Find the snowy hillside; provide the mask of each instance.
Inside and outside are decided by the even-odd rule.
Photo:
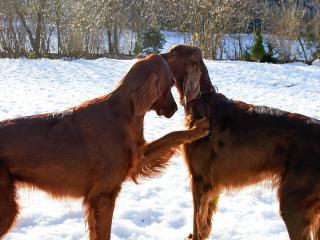
[[[125,61],[107,59],[67,61],[57,60],[48,60],[0,59],[0,120],[15,117],[45,112],[59,111],[111,91],[135,60]],[[128,183],[124,184],[115,209],[112,232],[112,239],[151,240],[173,240],[184,239],[192,230],[192,202],[187,172],[181,156],[177,154],[162,176],[143,182],[139,185]],[[257,104],[262,104],[304,114],[320,119],[320,67],[298,64],[276,65],[244,62],[214,61],[206,61],[211,78],[220,91],[229,97]],[[268,187],[268,182],[236,192],[226,193],[220,198],[219,209],[214,219],[212,239],[227,240],[250,240],[254,239],[265,240],[274,239],[281,240],[288,239],[287,232],[278,212],[278,204],[275,197],[275,191]],[[21,207],[21,213],[16,225],[4,239],[9,240],[71,240],[86,239],[85,225],[83,219],[81,200],[54,200],[44,193],[24,189],[19,192]],[[172,130],[183,129],[183,110],[181,107],[172,119],[161,118],[150,112],[145,119],[145,134],[147,139],[155,139]],[[176,90],[172,90],[177,98]]]

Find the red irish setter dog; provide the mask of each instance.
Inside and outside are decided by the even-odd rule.
[[[278,195],[281,215],[286,225],[291,240],[320,240],[320,121],[303,115],[263,106],[257,106],[229,99],[223,95],[216,92],[210,81],[207,70],[202,60],[200,49],[194,47],[179,45],[163,56],[169,64],[176,78],[176,84],[185,108],[187,128],[191,129],[197,120],[205,117],[209,119],[211,135],[184,145],[183,150],[184,157],[190,172],[194,207],[194,216],[193,233],[189,238],[195,240],[207,239],[211,230],[211,218],[217,207],[219,193],[224,190],[237,188],[257,183],[264,180],[272,180],[274,185],[278,190]],[[193,78],[195,89],[200,89],[201,94],[197,91],[192,99],[185,98],[193,94],[185,91],[185,84],[190,85],[183,76],[190,66],[201,70],[201,78]]]
[[[156,111],[158,115],[163,115],[169,118],[176,112],[177,106],[171,93],[171,88],[174,83],[174,78],[167,64],[160,55],[153,55],[145,59],[137,62],[124,77],[116,89],[109,94],[83,103],[60,113],[49,113],[7,120],[0,122],[0,238],[6,233],[13,224],[18,212],[18,205],[16,201],[16,187],[25,186],[37,187],[57,197],[66,197],[84,198],[83,202],[91,240],[105,240],[110,239],[112,217],[116,198],[124,181],[128,179],[135,181],[139,176],[150,177],[157,173],[164,167],[179,145],[203,137],[208,134],[208,122],[204,120],[199,121],[196,127],[189,130],[172,132],[161,138],[152,142],[146,142],[143,135],[143,123],[145,113],[150,110]]]

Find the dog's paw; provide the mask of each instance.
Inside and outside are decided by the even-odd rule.
[[[195,122],[193,127],[199,129],[204,129],[208,130],[209,128],[209,122],[207,118],[203,118],[199,120],[198,120]]]
[[[199,120],[194,123],[193,129],[197,130],[198,134],[199,134],[198,137],[201,138],[207,136],[209,133],[209,122],[207,118],[203,118]]]

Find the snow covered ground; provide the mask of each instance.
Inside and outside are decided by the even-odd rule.
[[[59,111],[110,91],[135,61],[131,60],[124,61],[107,59],[66,61],[60,60],[50,60],[0,59],[0,120],[19,116],[52,111]],[[172,240],[184,239],[192,230],[192,202],[187,172],[181,156],[177,155],[166,170],[161,176],[137,185],[129,182],[124,184],[115,209],[112,232],[112,239],[151,240],[151,239]],[[229,97],[257,104],[262,104],[308,115],[320,119],[320,67],[299,64],[274,65],[243,62],[216,61],[206,61],[211,78],[218,89]],[[275,193],[266,182],[237,192],[226,193],[220,198],[219,209],[215,217],[211,239],[230,240],[272,239],[283,240],[288,238],[284,224],[280,218]],[[41,192],[22,189],[19,193],[21,212],[16,225],[4,239],[9,240],[71,240],[86,239],[85,225],[83,219],[81,200],[55,200]],[[145,133],[147,140],[155,139],[172,130],[183,129],[183,111],[181,107],[172,119],[161,118],[150,112],[145,119]],[[172,90],[177,98],[175,89]]]

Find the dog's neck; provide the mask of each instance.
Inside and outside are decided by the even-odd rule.
[[[134,108],[132,101],[131,94],[132,96],[132,91],[128,88],[120,86],[111,93],[108,101],[110,101],[115,102],[112,104],[116,104],[118,107],[113,109],[113,111],[118,111],[122,116],[126,118],[128,122],[134,122],[141,121],[143,122],[144,117],[146,113],[139,115],[140,116],[135,115]]]
[[[131,98],[131,93],[127,88],[119,86],[116,90],[111,93],[109,99],[107,100],[112,102],[113,109],[111,110],[114,111],[116,115],[119,115],[119,119],[121,114],[121,120],[125,120],[124,125],[126,125],[132,132],[133,137],[137,139],[137,141],[144,141],[143,132],[143,127],[145,114],[139,115],[140,116],[135,115],[134,110],[133,104]],[[118,107],[114,107],[115,105]]]

